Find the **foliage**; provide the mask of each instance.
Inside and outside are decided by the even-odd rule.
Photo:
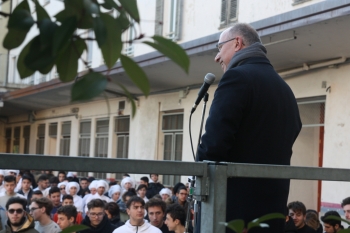
[[[60,232],[61,233],[69,233],[81,231],[87,229],[89,229],[89,227],[85,225],[76,225],[69,227]]]
[[[326,217],[325,220],[329,220],[332,219],[341,221],[347,223],[349,225],[350,225],[350,221],[347,220],[336,216],[334,216],[330,215]],[[340,233],[350,233],[350,228],[346,229],[343,229],[338,232]]]
[[[285,219],[285,217],[283,214],[279,213],[271,213],[273,214],[268,214],[263,216],[248,223],[247,228],[247,233],[251,229],[256,227],[265,228],[270,226],[264,222],[274,219]],[[237,220],[233,220],[227,223],[221,223],[224,224],[224,225],[237,233],[243,233],[245,230],[245,222],[241,219],[235,219]]]
[[[75,81],[72,88],[71,100],[74,101],[91,99],[102,94],[109,82],[113,81],[108,75],[111,69],[120,58],[127,75],[146,97],[150,92],[150,86],[145,72],[130,58],[122,55],[123,43],[131,44],[146,37],[142,33],[129,41],[122,41],[122,34],[127,30],[133,30],[140,22],[140,17],[137,5],[137,0],[62,0],[64,4],[64,9],[51,18],[45,8],[41,6],[38,0],[24,0],[10,13],[0,12],[2,16],[9,17],[7,26],[8,30],[3,42],[4,48],[10,50],[21,46],[30,30],[36,26],[39,34],[30,40],[23,48],[18,59],[17,68],[22,79],[32,75],[37,71],[43,74],[48,74],[55,65],[61,82],[68,82]],[[143,42],[162,53],[177,64],[188,73],[189,69],[189,58],[183,49],[172,41],[160,36],[154,36]],[[90,68],[89,63],[82,58],[83,53],[88,52],[87,41],[96,41],[99,47],[106,66],[108,70],[105,74],[97,73]],[[135,114],[136,106],[132,95],[121,83],[117,83],[124,92],[125,96],[131,101],[133,115]],[[77,78],[78,64],[79,59],[84,63],[88,71],[81,77]],[[94,31],[93,39],[88,36],[88,31]],[[111,11],[116,11],[116,16],[112,16]]]

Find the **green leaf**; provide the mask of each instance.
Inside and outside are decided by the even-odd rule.
[[[98,5],[93,2],[90,0],[84,0],[84,6],[88,13],[90,14],[94,14],[99,15],[100,12],[99,9]]]
[[[152,47],[162,53],[176,63],[188,74],[189,70],[190,61],[189,58],[186,53],[179,45],[172,41],[163,37],[155,35],[155,36],[151,37],[154,39],[155,43],[149,42],[142,42]]]
[[[100,17],[95,17],[94,20],[94,31],[97,42],[100,48],[101,48],[106,41],[106,39],[107,33],[106,28],[103,21]]]
[[[72,87],[71,92],[71,101],[85,100],[89,100],[101,94],[105,89],[107,85],[107,79],[100,73],[91,72],[83,76],[81,80],[77,81]]]
[[[59,73],[59,77],[62,82],[68,82],[74,80],[74,79],[77,75],[78,65],[78,61],[83,52],[83,51],[87,49],[85,41],[83,39],[79,39],[75,41],[71,41],[70,45],[67,48],[56,61],[57,72]]]
[[[38,70],[43,73],[46,73],[51,70],[54,63],[54,58],[52,55],[52,51],[51,46],[42,47],[41,43],[40,36],[36,36],[33,40],[32,42],[28,53],[24,60],[25,65],[30,69],[34,70]]]
[[[67,45],[68,47],[71,38],[73,34],[77,27],[77,21],[76,17],[72,16],[62,22],[62,25],[58,27],[55,31],[53,42],[53,54],[55,55],[60,51],[64,51],[66,47]]]
[[[122,48],[121,33],[121,29],[116,19],[111,16],[107,14],[101,14],[101,16],[100,17],[104,24],[106,29],[106,39],[105,44],[104,42],[102,46],[100,46],[105,63],[108,68],[112,68],[118,59],[120,57]]]
[[[62,231],[59,233],[69,233],[81,231],[87,229],[89,229],[89,227],[85,225],[76,225],[66,228]]]
[[[91,14],[91,10],[94,11],[94,10],[90,8],[86,8],[85,1],[86,0],[70,0],[68,1],[64,1],[65,6],[65,10],[64,10],[56,15],[55,17],[58,21],[63,22],[67,19],[73,16],[77,18],[77,27],[81,29],[89,29],[93,27],[93,18]]]
[[[16,29],[10,29],[6,35],[3,41],[3,47],[9,50],[17,47],[21,45],[25,39],[28,32],[29,31],[25,31]]]
[[[120,11],[120,13],[117,19],[118,23],[121,27],[121,28],[123,31],[129,28],[130,26],[130,22],[127,16],[126,15],[125,11]]]
[[[248,230],[255,227],[269,227],[268,224],[264,224],[264,222],[274,219],[285,219],[285,216],[283,214],[279,213],[270,213],[272,214],[268,214],[256,219],[249,223],[248,224]]]
[[[236,219],[238,220],[233,220],[225,224],[227,227],[231,229],[237,233],[241,233],[243,232],[245,223],[244,222],[242,219]]]
[[[39,25],[41,45],[44,46],[52,46],[53,40],[53,36],[55,33],[55,31],[57,28],[58,27],[56,23],[52,22],[50,19],[44,18],[40,23]]]
[[[120,10],[120,6],[118,6],[116,2],[113,0],[105,0],[104,2],[106,3],[102,4],[103,7],[109,10],[113,8],[119,11]]]
[[[9,18],[8,25],[7,27],[10,29],[18,29],[26,31],[30,31],[29,30],[33,25],[35,23],[29,11],[24,9],[18,9],[16,8]]]
[[[24,58],[26,57],[29,52],[31,44],[33,41],[32,39],[22,50],[18,58],[17,64],[17,68],[21,79],[23,79],[32,75],[33,73],[34,75],[35,70],[33,70],[27,67],[24,62]]]
[[[140,21],[140,19],[137,5],[137,1],[135,0],[119,0],[122,6],[126,11],[135,21],[139,23]]]
[[[121,55],[121,62],[124,69],[128,75],[129,77],[138,87],[144,94],[147,97],[150,91],[150,87],[149,82],[147,76],[144,71],[140,68],[136,62],[135,62],[130,58],[124,55]]]
[[[112,81],[122,88],[126,96],[131,103],[132,105],[132,117],[134,117],[136,113],[136,104],[134,100],[134,98],[130,92],[120,83],[116,81]]]
[[[47,19],[51,21],[51,19],[47,12],[46,11],[40,4],[38,0],[36,0],[35,3],[36,11],[37,15],[37,19],[39,22],[43,20],[43,19]]]
[[[325,219],[327,220],[330,219],[342,221],[348,224],[350,224],[350,221],[347,220],[336,216],[330,215],[331,216],[327,216]]]

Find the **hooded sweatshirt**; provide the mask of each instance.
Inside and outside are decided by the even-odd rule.
[[[149,224],[147,220],[144,220],[144,224],[140,226],[134,226],[130,224],[130,220],[128,220],[124,225],[114,230],[113,233],[162,233],[162,232],[159,228],[155,227],[150,224]]]
[[[115,225],[111,224],[109,220],[106,215],[103,218],[103,219],[100,224],[96,227],[93,227],[91,224],[91,222],[88,216],[86,216],[82,223],[82,224],[87,226],[91,229],[84,230],[79,233],[112,233],[113,231],[116,227]]]
[[[24,223],[20,226],[16,232],[21,233],[40,233],[34,229],[34,225],[35,226],[33,218],[28,214],[26,214],[24,221]],[[5,224],[5,228],[2,232],[1,230],[0,233],[12,233],[12,231],[9,220],[8,221],[6,225]]]

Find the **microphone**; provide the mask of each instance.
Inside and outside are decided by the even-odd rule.
[[[192,108],[191,113],[193,113],[196,109],[196,108],[204,96],[207,92],[210,86],[214,81],[215,79],[215,75],[211,73],[207,73],[204,79],[204,82],[199,91],[198,96]]]

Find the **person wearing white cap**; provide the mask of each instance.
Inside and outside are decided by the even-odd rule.
[[[65,189],[66,193],[72,196],[73,196],[74,206],[76,207],[78,212],[83,212],[83,199],[79,196],[77,194],[80,189],[80,187],[78,183],[73,181],[72,182],[68,182]]]
[[[131,188],[135,188],[135,184],[134,180],[130,177],[126,177],[121,181],[122,193],[123,193],[127,191]]]
[[[97,190],[97,184],[98,180],[93,180],[90,184],[88,188],[89,188],[90,193],[85,195],[83,199],[84,206],[86,206],[87,202],[85,201],[88,199],[93,195],[96,194]]]
[[[60,200],[62,203],[62,197],[67,194],[65,190],[66,186],[68,183],[67,181],[64,181],[60,183],[56,186],[60,189],[61,196],[60,194]]]
[[[109,197],[115,202],[117,203],[121,201],[121,186],[117,184],[118,185],[115,185],[111,186],[108,192]]]
[[[171,199],[172,194],[171,190],[167,188],[163,188],[159,193],[161,196],[163,201],[167,202],[169,199],[170,197]]]
[[[0,194],[5,192],[6,191],[4,187],[3,182],[5,174],[5,171],[4,170],[0,170]]]
[[[108,191],[109,187],[107,182],[104,180],[99,180],[96,182],[97,192],[93,195],[92,195],[88,198],[86,200],[85,212],[89,211],[88,210],[87,204],[92,200],[95,199],[100,199],[106,201],[107,203],[112,201],[113,200],[103,194],[107,191]]]

